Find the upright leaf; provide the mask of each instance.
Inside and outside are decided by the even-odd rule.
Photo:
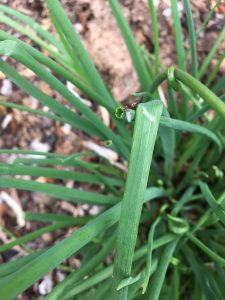
[[[144,197],[146,187],[156,138],[161,114],[163,106],[161,101],[156,100],[138,106],[136,114],[133,142],[130,159],[128,173],[124,195],[122,202],[122,206],[118,230],[116,249],[116,255],[114,265],[113,296],[115,300],[127,299],[128,291],[127,287],[122,288],[118,292],[117,288],[122,280],[130,277],[135,246],[140,218]]]

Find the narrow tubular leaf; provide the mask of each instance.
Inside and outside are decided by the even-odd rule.
[[[133,277],[129,277],[125,279],[123,279],[120,283],[117,288],[118,291],[123,288],[125,287],[129,287],[127,286],[132,285],[137,282],[140,281],[141,278],[143,274],[141,273],[140,272],[137,276]]]
[[[225,78],[225,74],[221,76],[215,83],[212,87],[212,91],[217,94],[218,94],[220,90],[224,88]],[[223,93],[221,96],[220,94],[220,99],[224,101],[225,100],[224,95]],[[224,91],[223,89],[222,91]]]
[[[158,300],[160,295],[161,290],[163,285],[163,283],[168,267],[173,255],[177,245],[178,241],[177,239],[166,246],[161,255],[160,261],[150,286],[150,291],[148,297],[149,300]]]
[[[107,255],[109,255],[113,248],[115,241],[115,235],[114,235],[107,241],[103,247],[95,256],[85,263],[81,265],[81,267],[77,270],[71,274],[62,282],[55,287],[50,294],[45,297],[45,300],[49,300],[62,299],[65,294],[71,289],[74,288],[77,283],[86,275],[100,264],[104,260]]]
[[[92,216],[87,216],[77,217],[66,215],[57,214],[47,213],[40,213],[27,211],[23,214],[25,214],[25,219],[28,220],[32,221],[51,222],[60,222],[73,221],[75,225],[83,225],[85,224],[92,219]]]
[[[0,106],[3,106],[18,110],[27,112],[32,114],[37,115],[41,117],[46,117],[53,120],[58,121],[62,123],[65,123],[65,120],[62,118],[55,115],[51,113],[49,113],[39,110],[30,108],[30,107],[25,106],[0,100]]]
[[[211,82],[215,79],[216,75],[219,71],[222,63],[223,63],[225,56],[225,50],[221,55],[214,67],[213,69],[210,73],[205,84],[208,86],[210,86]],[[223,77],[221,75],[219,80]]]
[[[178,9],[178,1],[176,0],[171,0],[171,5],[173,20],[173,25],[175,36],[176,48],[178,63],[180,69],[185,70],[186,70],[186,66],[185,53],[183,44],[183,35],[180,20]]]
[[[199,257],[197,257],[193,250],[187,245],[185,245],[184,248],[183,252],[186,259],[191,267],[193,272],[194,272],[196,279],[201,288],[201,289],[205,295],[207,300],[210,300],[215,297],[214,293],[213,292],[210,288],[207,281],[205,279],[204,272],[203,272],[199,261]]]
[[[187,18],[188,29],[189,35],[189,40],[191,52],[192,70],[192,75],[196,78],[198,78],[198,64],[197,57],[196,40],[196,36],[195,31],[193,18],[191,8],[190,0],[182,0],[184,1],[184,5]]]
[[[74,68],[79,77],[86,81],[88,83],[90,83],[86,73],[85,72],[80,63],[78,58],[74,55],[74,53],[65,37],[63,32],[60,27],[56,19],[50,14],[51,19],[57,32],[64,47],[65,48],[68,55],[71,59]]]
[[[114,16],[115,16],[120,29],[129,52],[135,68],[140,82],[143,90],[145,91],[147,90],[149,86],[150,78],[147,69],[141,56],[140,51],[137,45],[130,28],[125,19],[119,4],[117,0],[109,0],[109,3],[112,9]]]
[[[46,0],[47,5],[50,13],[57,21],[68,42],[73,50],[75,55],[79,60],[82,66],[94,88],[96,92],[100,92],[98,93],[109,100],[108,101],[113,103],[114,101],[107,89],[95,67],[93,62],[90,57],[83,45],[78,35],[74,29],[73,26],[58,0],[53,1],[51,0]]]
[[[0,12],[0,14],[1,22],[2,22],[15,29],[27,36],[37,44],[48,51],[52,57],[61,62],[69,65],[67,58],[66,58],[61,54],[59,54],[56,48],[50,44],[45,42],[45,41],[29,30],[25,27],[20,24],[4,14]]]
[[[67,156],[62,155],[55,153],[33,151],[31,150],[27,150],[9,149],[0,149],[0,154],[6,154],[4,153],[10,154],[14,154],[18,155],[22,154],[27,155],[39,156],[57,158],[63,160],[69,157]]]
[[[93,192],[83,191],[76,189],[68,188],[54,184],[46,183],[41,183],[36,181],[19,179],[10,178],[6,178],[0,177],[0,187],[3,188],[17,188],[17,189],[43,193],[48,195],[57,199],[62,199],[70,201],[76,203],[85,203],[103,205],[108,205],[117,203],[119,200],[119,198],[111,196],[108,196]]]
[[[167,128],[160,126],[159,131],[159,135],[161,140],[163,151],[164,158],[165,160],[164,167],[164,171],[166,175],[170,179],[171,179],[173,171],[173,164],[175,152],[175,146],[176,142],[175,133],[171,128]],[[163,115],[167,118],[170,118],[170,116],[168,112],[165,107],[164,107],[162,115]]]
[[[214,132],[213,132],[208,129],[204,127],[199,125],[193,124],[189,122],[179,120],[166,117],[161,117],[160,121],[160,125],[178,130],[190,132],[195,133],[199,133],[204,135],[208,137],[217,144],[220,150],[222,149],[222,145],[219,139]]]
[[[202,182],[200,182],[200,187],[203,195],[211,208],[216,215],[223,224],[225,225],[225,211],[223,207],[219,204],[218,203],[211,192],[207,184]]]
[[[161,218],[162,217],[158,217],[151,226],[151,227],[148,238],[148,247],[147,264],[144,279],[144,281],[142,287],[142,293],[144,294],[148,286],[149,279],[151,274],[152,264],[152,254],[154,242],[154,235],[157,224],[160,222]]]
[[[224,27],[216,41],[213,46],[209,53],[205,59],[200,69],[199,74],[199,79],[200,79],[204,76],[206,71],[215,55],[225,36],[225,25]]]
[[[225,104],[209,89],[200,82],[190,75],[183,71],[178,69],[175,69],[175,77],[191,89],[203,99],[223,118],[225,119]]]
[[[205,21],[204,19],[203,23],[196,34],[196,39],[199,39],[201,32],[204,31],[204,30],[206,27],[213,14],[218,6],[221,2],[221,0],[217,0],[215,4],[210,10],[209,12],[206,16]]]
[[[190,199],[193,194],[193,193],[195,190],[195,188],[193,187],[189,187],[191,188],[188,188],[182,196],[181,199],[179,199],[175,205],[172,211],[172,215],[175,216],[181,211],[183,207]]]
[[[180,288],[181,290],[180,281],[180,275],[179,266],[174,266],[172,278],[171,295],[173,300],[179,300],[180,296]]]
[[[0,174],[3,175],[18,175],[41,176],[51,178],[67,180],[68,179],[73,180],[79,182],[88,182],[94,184],[102,184],[102,180],[95,175],[87,173],[81,172],[77,172],[58,169],[53,168],[35,167],[29,166],[24,166],[16,164],[6,164],[0,163]],[[104,176],[105,181],[112,184],[112,185],[116,185],[120,186],[123,182],[116,179],[116,178]]]
[[[154,37],[154,46],[155,64],[155,73],[158,74],[160,67],[159,47],[159,36],[158,21],[156,9],[154,4],[154,0],[148,0],[149,7],[150,11],[150,13],[152,21],[152,26]]]
[[[174,131],[169,128],[168,128],[161,126],[160,125],[159,131],[159,135],[161,140],[164,158],[165,160],[164,167],[164,171],[165,173],[168,177],[168,179],[171,179],[173,170],[173,163],[175,151],[175,135]]]
[[[34,30],[36,31],[36,33],[53,45],[61,51],[62,51],[63,53],[64,49],[62,45],[58,39],[57,39],[36,22],[34,20],[20,12],[5,5],[0,5],[0,11],[4,12],[14,17],[28,25]]]
[[[114,265],[113,296],[115,300],[123,299],[127,299],[128,288],[126,287],[118,291],[117,288],[121,281],[126,278],[130,277],[134,252],[137,236],[137,234],[141,211],[151,163],[154,147],[163,106],[161,101],[151,101],[151,102],[139,105],[137,109],[136,116],[131,156],[125,190],[123,199],[116,246],[116,255]]]
[[[8,243],[0,246],[0,253],[10,249],[17,245],[20,245],[25,244],[29,242],[46,233],[52,232],[57,230],[58,229],[64,228],[75,225],[76,223],[75,219],[74,217],[74,221],[70,221],[60,222],[44,227],[32,232],[27,234]]]
[[[28,255],[13,261],[8,262],[0,265],[0,276],[1,278],[5,277],[10,274],[15,272],[19,270],[18,269],[22,267],[26,264],[33,260],[35,258],[36,258],[46,250],[40,250],[42,251],[37,251],[32,253]]]
[[[212,210],[211,209],[211,208],[207,210],[204,215],[202,215],[200,219],[197,221],[192,230],[192,233],[194,233],[204,226],[205,222],[206,224],[211,215]],[[225,192],[223,192],[220,196],[217,201],[218,201],[219,204],[222,204],[224,200],[225,194]]]
[[[212,250],[207,246],[191,233],[189,232],[186,233],[187,236],[190,240],[192,242],[200,249],[208,255],[213,261],[218,263],[222,266],[225,266],[225,258],[224,258],[220,256]]]

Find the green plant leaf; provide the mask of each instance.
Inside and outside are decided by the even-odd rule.
[[[216,41],[213,46],[209,53],[205,59],[199,71],[199,79],[201,79],[204,75],[211,62],[215,55],[225,36],[225,25],[224,27]]]
[[[74,29],[73,26],[58,0],[53,1],[49,0],[45,0],[47,5],[50,13],[57,22],[58,25],[63,33],[69,44],[74,52],[74,54],[79,60],[93,87],[99,94],[106,98],[110,102],[115,103],[95,67],[89,55],[82,44],[80,39],[78,35]]]
[[[125,42],[129,52],[135,68],[140,82],[143,90],[147,91],[150,82],[150,78],[147,70],[143,60],[141,56],[140,51],[135,41],[132,33],[125,19],[119,4],[117,0],[109,0],[109,3],[111,7],[113,13],[117,21],[119,27],[123,36]]]
[[[196,36],[195,31],[193,18],[191,9],[190,0],[184,0],[184,4],[185,10],[187,16],[187,20],[189,35],[189,40],[191,52],[192,70],[192,75],[196,78],[198,78],[198,62],[197,57],[196,40]]]
[[[202,182],[200,182],[200,186],[202,193],[212,210],[216,215],[221,222],[225,225],[225,209],[219,204],[218,203],[211,192],[207,184]]]
[[[5,300],[12,300],[17,295],[26,289],[47,273],[56,267],[62,262],[86,245],[95,237],[103,231],[115,224],[119,219],[121,205],[120,203],[100,215],[88,223],[80,229],[74,231],[71,235],[54,246],[51,247],[42,253],[36,258],[36,257],[10,275],[6,277],[0,282],[1,294]],[[159,196],[158,190],[154,187],[151,194],[149,189],[147,200],[149,200]],[[157,246],[162,242],[163,244],[174,239],[174,235],[169,235],[166,240],[165,237]],[[112,273],[112,268],[111,271],[108,276]]]
[[[119,284],[117,288],[117,292],[118,291],[123,288],[133,284],[139,281],[140,279],[142,274],[141,273],[136,276],[134,277],[129,277],[122,280]]]
[[[186,64],[185,53],[183,43],[183,36],[178,9],[178,1],[176,0],[171,0],[171,7],[173,19],[173,25],[175,37],[176,47],[177,56],[179,68],[185,71],[186,69]]]
[[[0,246],[0,253],[10,249],[17,245],[21,245],[33,240],[42,235],[46,233],[52,232],[58,230],[56,229],[66,228],[70,226],[72,226],[76,224],[76,220],[75,219],[72,221],[58,222],[58,223],[47,226],[27,234],[19,238],[16,238],[15,240]]]
[[[146,269],[144,277],[144,279],[142,287],[142,294],[144,294],[145,293],[148,286],[148,284],[152,269],[152,254],[154,242],[154,235],[156,227],[161,220],[161,219],[160,215],[154,222],[151,226],[148,237],[148,247],[147,264]]]
[[[159,72],[160,68],[160,64],[159,49],[160,51],[159,42],[159,36],[158,21],[156,9],[153,0],[148,0],[148,3],[151,17],[152,21],[152,28],[154,36],[154,46],[155,64],[155,72],[156,74]]]
[[[36,181],[19,179],[11,178],[6,178],[0,177],[0,187],[3,188],[17,188],[17,189],[43,193],[57,199],[70,201],[74,203],[85,203],[103,205],[108,205],[117,203],[119,200],[119,198],[112,196],[108,196],[93,192],[86,191],[82,191],[77,189],[68,188],[54,184],[46,183],[41,183]]]
[[[115,241],[115,234],[113,237],[109,239],[98,253],[86,263],[82,264],[80,268],[71,274],[62,282],[55,287],[48,296],[45,297],[45,300],[47,300],[62,299],[67,292],[74,288],[77,283],[87,274],[95,268],[101,263],[103,262],[107,255],[109,255],[113,248]]]
[[[152,283],[151,283],[150,287],[150,291],[148,297],[148,299],[157,300],[159,299],[160,294],[165,276],[171,260],[177,245],[178,241],[179,240],[175,240],[167,245],[164,249],[161,255],[160,261],[156,271],[153,277]]]
[[[145,104],[140,104],[137,109],[135,121],[135,125],[131,155],[129,166],[128,173],[124,195],[122,202],[122,206],[117,238],[116,251],[116,255],[114,265],[114,270],[113,291],[114,299],[126,299],[128,290],[126,287],[118,291],[117,288],[120,282],[125,278],[130,277],[134,250],[136,242],[139,222],[144,196],[154,148],[161,114],[163,106],[161,101],[156,100]],[[127,216],[129,213],[129,219]]]
[[[51,178],[67,180],[73,180],[79,182],[88,182],[94,184],[101,184],[103,183],[101,178],[100,178],[96,175],[91,174],[82,172],[77,172],[58,169],[52,168],[36,167],[30,166],[26,166],[15,164],[8,164],[0,163],[0,174],[3,175],[22,175],[37,176],[37,177],[41,176]],[[110,184],[118,186],[122,186],[122,181],[112,177],[104,176],[104,180]]]
[[[199,125],[193,124],[189,122],[179,120],[166,117],[161,117],[160,122],[160,126],[162,126],[172,128],[177,130],[190,132],[195,133],[199,133],[204,135],[208,137],[216,143],[220,150],[221,152],[222,148],[222,145],[219,139],[216,135],[215,133],[204,127]]]

